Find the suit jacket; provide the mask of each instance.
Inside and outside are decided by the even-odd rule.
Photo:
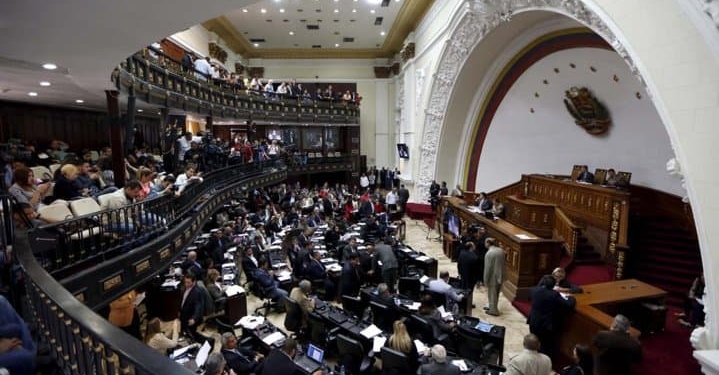
[[[221,353],[225,359],[228,366],[238,375],[248,375],[254,371],[258,364],[254,359],[257,353],[251,350],[239,347],[234,350],[222,349]]]
[[[446,363],[435,363],[425,364],[420,367],[419,372],[420,375],[460,375],[460,371],[459,367],[453,365],[445,362]]]
[[[360,271],[358,267],[354,267],[348,260],[343,266],[340,283],[340,290],[342,295],[348,295],[354,297],[358,295],[361,287],[361,280]]]
[[[246,277],[252,280],[254,280],[255,271],[256,271],[258,267],[257,266],[249,257],[243,255],[242,260],[242,266],[243,272],[245,272]]]
[[[548,375],[552,373],[552,366],[550,358],[547,355],[525,349],[510,360],[507,366],[507,371],[503,374],[508,375]]]
[[[632,374],[632,363],[640,360],[642,356],[642,352],[641,345],[639,341],[631,337],[628,333],[615,331],[599,331],[592,341],[597,350],[595,362],[595,375],[627,375]]]
[[[382,270],[397,269],[399,266],[397,259],[392,248],[388,245],[384,244],[379,245],[375,246],[375,254],[374,259],[375,263],[379,261],[382,263]]]
[[[484,262],[484,281],[485,285],[501,285],[504,278],[504,271],[505,255],[502,249],[493,245],[485,255]]]
[[[458,274],[460,275],[462,283],[462,287],[468,289],[473,287],[479,279],[479,261],[479,257],[476,251],[463,250],[458,256],[457,263]]]
[[[590,172],[586,171],[588,172],[581,173],[578,175],[577,180],[578,181],[593,183],[594,181],[594,175]]]
[[[309,261],[304,273],[305,278],[311,281],[325,279],[327,275],[326,270],[323,264],[317,260],[313,259]]]
[[[372,202],[369,200],[362,202],[358,210],[358,214],[362,217],[367,217],[369,216],[373,213]]]
[[[302,373],[298,369],[293,360],[285,353],[279,349],[273,349],[265,359],[263,362],[262,370],[259,375],[293,375]]]
[[[564,311],[572,309],[576,302],[574,298],[570,296],[566,300],[557,291],[547,289],[542,286],[537,286],[532,289],[531,294],[531,310],[528,319],[528,323],[530,327],[530,332],[559,332]]]
[[[400,202],[405,203],[407,202],[410,196],[409,190],[405,188],[400,188],[399,190],[398,188],[397,194]]]
[[[186,327],[189,320],[194,319],[196,327],[202,320],[204,312],[204,296],[199,287],[196,285],[192,287],[180,309],[180,320],[183,327]]]

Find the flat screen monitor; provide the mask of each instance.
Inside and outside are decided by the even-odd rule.
[[[407,145],[403,143],[398,143],[397,146],[398,153],[399,157],[405,159],[409,159],[409,149]]]
[[[457,237],[460,237],[460,220],[458,216],[452,213],[451,212],[448,216],[448,230]]]

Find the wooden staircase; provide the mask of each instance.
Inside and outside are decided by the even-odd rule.
[[[573,262],[577,264],[588,264],[603,263],[602,257],[600,253],[596,251],[595,247],[589,242],[587,237],[582,235],[578,237],[577,245],[574,257]]]

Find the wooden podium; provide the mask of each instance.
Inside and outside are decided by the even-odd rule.
[[[485,227],[489,236],[496,238],[500,247],[504,248],[506,255],[506,263],[507,277],[502,287],[502,292],[510,301],[516,298],[520,300],[527,300],[530,288],[536,286],[538,281],[543,275],[548,274],[559,265],[560,254],[563,241],[559,240],[542,238],[507,221],[502,219],[491,220],[476,212],[461,199],[453,197],[443,197],[455,214],[461,218],[463,228],[473,224],[478,224]]]

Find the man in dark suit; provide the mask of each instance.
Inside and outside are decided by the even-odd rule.
[[[231,242],[226,238],[225,238],[221,229],[217,229],[214,233],[208,242],[207,247],[207,252],[213,261],[216,267],[219,267],[224,261],[224,252],[227,247]]]
[[[183,262],[180,267],[182,269],[183,273],[187,273],[188,271],[192,271],[194,275],[196,275],[198,279],[203,279],[206,273],[206,271],[197,259],[199,257],[195,251],[189,251],[186,258]]]
[[[281,350],[276,348],[272,350],[264,361],[261,371],[256,371],[261,375],[298,375],[302,373],[294,362],[294,358],[297,352],[297,341],[293,338],[290,337],[286,339],[282,349]],[[322,369],[314,371],[311,375],[323,375]]]
[[[238,347],[237,342],[237,338],[233,332],[226,332],[222,334],[222,344],[221,355],[225,358],[227,366],[231,369],[238,375],[248,375],[255,372],[255,370],[264,357],[262,354],[252,350]]]
[[[467,242],[464,247],[464,248],[460,253],[457,260],[457,267],[458,273],[461,279],[461,289],[467,289],[472,290],[479,279],[479,258],[476,251],[475,244],[472,242]]]
[[[392,248],[394,244],[394,239],[390,236],[386,236],[383,243],[375,245],[373,267],[375,274],[380,273],[383,281],[389,288],[391,292],[395,289],[398,277],[399,263]]]
[[[242,258],[242,269],[245,274],[246,279],[249,281],[254,281],[254,276],[259,264],[258,259],[254,255],[252,247],[246,247],[244,256]]]
[[[366,218],[370,216],[374,213],[374,208],[373,199],[367,199],[362,202],[358,210],[358,215],[362,218]]]
[[[573,296],[563,297],[560,293],[554,290],[555,280],[551,275],[546,275],[542,277],[538,286],[533,288],[531,292],[531,310],[528,319],[529,328],[531,333],[535,334],[539,339],[541,343],[541,352],[552,358],[557,348],[557,336],[562,334],[564,316],[566,312],[574,308],[576,302]]]
[[[196,342],[204,342],[205,338],[197,332],[197,328],[202,322],[204,314],[204,297],[202,292],[196,284],[196,276],[192,271],[188,271],[184,276],[183,281],[184,291],[181,304],[180,315],[181,330],[191,336]]]
[[[431,363],[423,364],[420,368],[418,372],[419,375],[460,375],[460,369],[458,367],[446,362],[446,349],[441,344],[436,344],[430,349],[431,357]]]
[[[399,202],[401,212],[406,212],[406,205],[410,197],[410,194],[408,188],[407,190],[403,184],[402,184],[398,190],[397,192],[398,198],[398,204]]]
[[[278,303],[283,296],[288,296],[288,292],[280,288],[278,283],[268,269],[269,269],[269,262],[266,258],[259,261],[259,266],[255,273],[255,281],[259,286],[273,302]]]
[[[304,273],[304,277],[310,280],[310,281],[323,280],[326,293],[327,299],[333,299],[336,294],[335,286],[331,279],[328,277],[326,269],[324,265],[320,260],[322,254],[318,251],[313,251]]]
[[[582,165],[580,169],[580,172],[577,177],[576,181],[580,182],[593,183],[594,181],[594,176],[590,171],[589,173],[587,165]]]
[[[340,291],[342,295],[346,295],[356,297],[359,293],[361,286],[361,278],[359,266],[360,262],[359,256],[356,252],[350,255],[348,260],[344,263],[341,275],[340,284]]]
[[[615,317],[609,331],[601,331],[597,333],[593,340],[593,344],[596,348],[595,371],[595,375],[627,375],[632,374],[632,364],[642,359],[642,351],[640,342],[629,335],[630,322],[626,317],[620,314]]]
[[[485,192],[480,192],[478,196],[475,200],[475,204],[480,208],[481,212],[484,212],[491,211],[493,206],[492,201],[492,200],[487,197]]]

